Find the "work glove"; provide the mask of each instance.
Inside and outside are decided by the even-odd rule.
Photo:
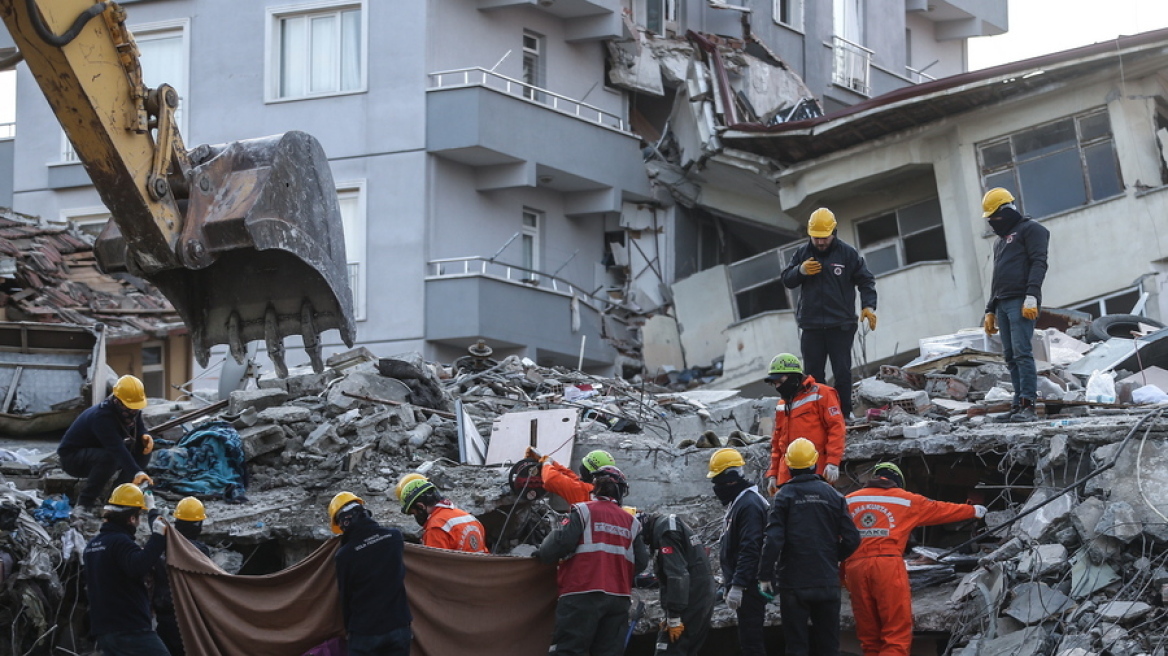
[[[168,529],[168,525],[160,516],[151,522],[151,528],[152,532],[165,536]]]
[[[668,632],[670,642],[676,642],[681,636],[685,629],[685,627],[680,617],[669,617],[667,623],[667,634]]]
[[[998,329],[996,323],[996,317],[994,313],[986,313],[984,317],[984,330],[987,335],[993,335],[998,333]]]
[[[984,518],[987,512],[987,508],[982,505],[974,505],[975,517],[979,519]]]
[[[140,471],[135,474],[132,483],[140,488],[144,485],[152,486],[153,484],[152,478],[144,472]]]
[[[154,446],[154,441],[151,435],[147,434],[143,434],[142,439],[143,446],[142,451],[143,455],[152,453]]]
[[[766,487],[768,495],[773,497],[777,491],[777,481],[776,477],[767,477],[766,482]]]
[[[839,479],[839,468],[837,465],[829,464],[825,467],[824,473],[824,477],[827,482],[833,484]]]
[[[1038,301],[1033,295],[1027,295],[1024,300],[1022,311],[1022,315],[1025,319],[1033,321],[1038,319],[1039,313]]]
[[[800,265],[799,272],[806,276],[816,275],[822,271],[822,265],[813,258],[809,258]]]
[[[742,603],[743,591],[744,590],[742,586],[732,586],[726,594],[725,599],[728,609],[732,611],[736,611]]]
[[[764,596],[773,597],[774,596],[774,592],[772,584],[770,581],[759,581],[759,590]]]
[[[873,332],[876,328],[877,322],[877,317],[874,310],[871,308],[863,308],[861,314],[861,321],[866,320],[868,323],[868,330]]]

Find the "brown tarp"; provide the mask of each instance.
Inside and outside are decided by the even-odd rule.
[[[233,576],[222,571],[174,530],[168,533],[167,558],[176,612],[188,653],[206,656],[297,656],[331,637],[344,634],[332,559],[340,539],[329,540],[303,561],[281,572],[263,576]],[[544,656],[550,644],[556,600],[555,569],[532,559],[454,552],[406,544],[407,594],[414,620],[412,656]]]

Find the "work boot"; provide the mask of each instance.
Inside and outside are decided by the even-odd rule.
[[[1035,408],[1034,401],[1030,399],[1022,399],[1018,411],[1012,413],[1009,421],[1012,423],[1021,423],[1038,421],[1039,419],[1036,413]]]
[[[1014,421],[1013,417],[1019,412],[1021,406],[1017,403],[1014,403],[1008,412],[997,416],[990,420],[994,423],[1010,423]]]

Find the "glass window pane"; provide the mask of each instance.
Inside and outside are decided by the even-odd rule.
[[[142,348],[142,362],[143,366],[158,365],[162,364],[162,346],[150,346]]]
[[[336,15],[312,17],[311,22],[311,80],[310,89],[312,93],[330,92],[338,90],[338,54],[339,50],[337,20]]]
[[[185,96],[186,87],[182,32],[166,36],[147,35],[138,39],[137,43],[139,47],[143,81],[148,87],[153,88],[165,83],[174,87],[181,97]]]
[[[1079,127],[1082,141],[1088,141],[1111,135],[1109,117],[1106,111],[1079,118]]]
[[[522,250],[522,262],[521,266],[527,269],[536,269],[534,259],[535,255],[534,248],[534,237],[530,235],[523,235],[521,248]]]
[[[948,256],[943,227],[939,226],[932,229],[904,238],[905,263],[910,264],[918,262],[947,260]]]
[[[165,379],[163,371],[145,371],[142,376],[142,381],[147,398],[166,398]]]
[[[778,310],[789,309],[788,297],[780,280],[735,295],[739,319],[744,319],[764,312]]]
[[[1008,140],[983,147],[981,150],[983,173],[990,171],[1009,164],[1013,161],[1013,157],[1009,141]]]
[[[857,223],[857,232],[859,243],[861,248],[874,243],[898,236],[897,225],[895,214],[889,214]]]
[[[934,198],[902,209],[897,212],[899,221],[901,235],[911,235],[922,230],[941,225],[942,221],[940,204],[938,199]]]
[[[1012,137],[1017,161],[1032,159],[1076,145],[1076,138],[1073,120],[1068,118],[1051,124],[1038,127],[1020,133]]]
[[[1134,289],[1129,291],[1103,300],[1104,311],[1108,314],[1129,314],[1139,300],[1140,294],[1140,289]]]
[[[986,176],[984,185],[986,191],[993,188],[1000,187],[1010,190],[1013,195],[1018,196],[1016,191],[1018,187],[1014,169],[1009,169],[1001,172]]]
[[[361,47],[361,15],[359,10],[350,10],[342,13],[341,90],[350,90],[359,89],[361,82],[361,59],[360,55]]]
[[[537,227],[538,223],[538,219],[536,214],[529,212],[523,212],[523,225],[529,227]]]
[[[878,249],[863,252],[863,256],[871,272],[876,275],[899,268],[900,264],[896,246],[894,243]]]
[[[1098,200],[1111,197],[1122,193],[1123,189],[1112,141],[1108,140],[1094,145],[1084,147],[1084,157],[1086,161],[1091,191],[1091,200]]]
[[[281,23],[280,84],[279,97],[294,97],[304,95],[306,91],[305,81],[307,77],[307,21],[304,17],[284,18]]]
[[[1021,196],[1024,212],[1036,218],[1050,215],[1074,207],[1081,206],[1087,202],[1086,192],[1078,148],[1020,164],[1018,168],[1018,173],[1021,184]]]
[[[732,290],[736,292],[757,285],[766,281],[777,279],[781,274],[782,269],[779,259],[777,250],[758,256],[731,264],[729,268]]]
[[[349,262],[363,262],[362,254],[365,246],[359,242],[359,234],[362,232],[357,224],[359,207],[359,192],[355,191],[338,192],[338,203],[344,230],[346,257]]]
[[[1076,311],[1084,312],[1090,315],[1094,320],[1103,315],[1100,309],[1101,305],[1099,301],[1088,303],[1088,304],[1073,307],[1068,309]]]

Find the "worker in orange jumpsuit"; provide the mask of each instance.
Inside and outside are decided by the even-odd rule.
[[[525,457],[538,460],[541,465],[541,477],[544,489],[561,497],[570,504],[583,503],[591,500],[593,489],[593,473],[601,467],[608,466],[616,466],[615,460],[608,452],[601,450],[593,450],[583,457],[579,470],[579,476],[569,468],[554,461],[550,456],[542,455],[532,447],[528,447],[525,453]]]
[[[784,457],[790,442],[800,437],[810,439],[819,454],[815,472],[833,485],[837,480],[845,446],[846,423],[835,388],[818,382],[811,375],[805,374],[799,358],[789,353],[782,353],[772,358],[765,381],[773,385],[779,394],[771,443],[771,463],[766,474],[768,495],[773,496],[779,486],[791,479],[792,475]]]
[[[402,512],[411,515],[423,529],[422,542],[424,546],[457,551],[489,553],[484,527],[473,515],[454,507],[450,501],[441,496],[435,485],[423,477],[411,479],[401,486],[399,496]]]
[[[845,584],[850,594],[857,633],[865,656],[906,656],[910,653],[913,626],[910,585],[903,555],[912,530],[920,526],[934,525],[985,517],[985,506],[939,502],[904,490],[904,473],[894,464],[885,462],[877,464],[867,487],[847,495],[848,511],[860,534],[860,546],[844,563]]]

